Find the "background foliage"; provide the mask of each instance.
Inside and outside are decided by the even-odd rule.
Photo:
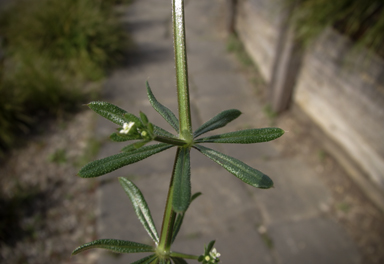
[[[305,41],[309,41],[323,31],[326,27],[331,26],[340,32],[348,36],[358,44],[369,48],[383,57],[384,55],[384,2],[381,0],[339,0],[335,1],[327,0],[300,0],[295,1],[296,5],[293,12],[294,23],[300,38]],[[292,4],[293,0],[287,0]]]
[[[32,5],[26,0],[20,0],[11,3],[0,15],[1,49],[3,54],[0,69],[0,149],[4,150],[14,144],[17,136],[30,130],[40,119],[42,115],[57,116],[86,102],[92,94],[86,87],[90,87],[89,83],[100,80],[104,77],[106,68],[115,64],[120,58],[127,43],[127,38],[113,10],[113,5],[122,1],[110,0],[35,0]]]

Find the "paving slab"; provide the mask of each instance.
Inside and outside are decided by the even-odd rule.
[[[324,213],[327,209],[332,201],[330,192],[309,166],[299,160],[291,158],[277,159],[268,161],[258,160],[255,161],[255,166],[266,174],[271,176],[274,182],[274,188],[268,191],[256,193],[256,200],[260,203],[260,207],[264,214],[265,223],[270,224],[278,222],[282,222],[294,219],[300,219],[318,216]]]
[[[308,263],[346,264],[353,264],[362,263],[361,257],[358,253],[357,247],[351,242],[351,238],[346,235],[335,222],[328,218],[307,219],[280,224],[275,225],[270,228],[269,233],[274,243],[274,247],[278,255],[279,263],[285,264]]]
[[[204,194],[190,206],[173,250],[200,255],[205,244],[216,238],[216,247],[222,255],[222,263],[294,264],[363,263],[356,246],[343,229],[326,212],[332,200],[330,192],[318,178],[315,171],[297,157],[285,157],[270,143],[250,145],[206,145],[239,159],[271,176],[275,183],[275,188],[268,190],[256,189],[246,185],[224,169],[197,151],[191,150],[192,192],[200,191]],[[223,0],[194,0],[186,2],[186,15],[192,115],[194,129],[225,109],[236,108],[244,112],[241,117],[218,132],[268,126],[259,101],[246,78],[241,74],[233,57],[226,53],[225,43],[217,29]],[[167,0],[140,0],[120,10],[124,23],[138,47],[128,55],[125,66],[111,73],[103,93],[105,100],[116,104],[132,113],[145,112],[151,121],[171,131],[170,126],[152,109],[146,98],[145,82],[149,80],[154,93],[159,100],[173,111],[177,111],[171,28],[171,2]],[[152,212],[154,220],[159,232],[176,148],[172,148],[162,153],[115,171],[99,178],[98,200],[98,237],[123,239],[150,244],[150,240],[137,218],[129,200],[118,182],[117,177],[128,177],[141,189]],[[116,255],[100,250],[99,264],[131,263],[146,254],[132,254]],[[117,128],[115,124],[99,119],[95,133],[99,139],[105,139]],[[98,158],[118,153],[124,143],[105,142],[101,148]]]

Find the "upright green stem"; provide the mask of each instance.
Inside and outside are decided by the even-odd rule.
[[[176,75],[178,99],[180,133],[179,137],[187,142],[187,143],[192,141],[192,132],[190,108],[189,92],[188,81],[187,60],[185,36],[184,0],[172,0],[172,11],[174,35],[174,47],[175,55]],[[159,254],[165,255],[169,255],[172,241],[172,237],[174,222],[176,215],[172,207],[173,201],[173,193],[174,187],[173,182],[177,157],[180,150],[180,148],[178,148],[176,156],[171,180],[164,214],[161,234],[158,248]]]
[[[170,251],[170,248],[172,240],[174,222],[176,215],[176,214],[173,210],[172,206],[173,200],[173,192],[174,188],[173,181],[175,172],[176,162],[180,149],[178,148],[175,159],[172,175],[168,192],[165,211],[164,212],[162,228],[158,248],[159,253],[167,255]]]
[[[190,105],[189,95],[188,76],[187,62],[185,29],[184,6],[184,0],[172,0],[172,10],[174,37],[174,50],[175,54],[176,76],[177,83],[178,101],[179,112],[180,132],[180,137],[188,141],[191,140],[192,130],[191,124]]]

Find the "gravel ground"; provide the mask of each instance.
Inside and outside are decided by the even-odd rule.
[[[96,199],[95,200],[96,180],[82,179],[76,176],[77,171],[87,157],[87,145],[92,138],[92,123],[93,117],[91,111],[85,111],[75,115],[69,121],[53,122],[44,125],[44,133],[31,139],[26,147],[11,152],[9,157],[0,168],[0,262],[13,264],[24,263],[34,264],[55,263],[94,263],[95,256],[91,254],[81,254],[71,258],[72,250],[83,243],[96,239],[95,221]]]

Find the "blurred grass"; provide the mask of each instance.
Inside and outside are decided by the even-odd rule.
[[[322,0],[287,0],[287,3],[296,5],[293,12],[293,20],[298,36],[305,44],[309,43],[327,27],[331,26],[354,41],[357,46],[367,47],[382,57],[384,57],[384,0],[340,0],[336,1]]]
[[[117,64],[122,57],[129,41],[113,10],[113,5],[130,1],[114,0],[34,0],[32,5],[30,0],[19,0],[11,3],[0,15],[0,81],[0,150],[3,151],[14,146],[20,136],[25,134],[38,124],[42,116],[58,116],[68,112],[75,111],[83,103],[87,102],[95,93],[95,89],[88,89],[92,83],[102,80],[105,76],[107,69]]]

